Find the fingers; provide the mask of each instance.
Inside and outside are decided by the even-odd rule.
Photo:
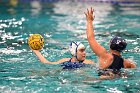
[[[88,15],[84,12],[84,13],[86,16]]]
[[[93,10],[91,6],[91,14],[93,14],[94,10],[94,8]]]
[[[91,12],[93,15],[93,11],[91,6]]]
[[[89,16],[89,11],[87,7],[87,13]]]
[[[94,20],[95,16],[93,13],[94,11],[95,10],[91,7],[89,10],[87,7],[87,12],[84,12],[84,14],[85,14],[87,19],[90,20]]]
[[[88,8],[87,7],[87,11],[86,15],[93,14],[94,10],[91,6],[90,12]]]

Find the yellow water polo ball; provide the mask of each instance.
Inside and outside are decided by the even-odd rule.
[[[35,34],[31,35],[28,39],[28,43],[30,47],[34,50],[39,50],[43,48],[44,44],[44,38],[39,34]]]

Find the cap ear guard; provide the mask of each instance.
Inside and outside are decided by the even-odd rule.
[[[72,48],[73,47],[73,43],[71,42],[69,46],[69,50],[72,56],[73,54],[73,57],[75,53],[74,52]]]

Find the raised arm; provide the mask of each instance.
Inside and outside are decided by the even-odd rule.
[[[107,50],[98,43],[95,38],[94,31],[93,23],[94,21],[94,17],[93,16],[94,10],[91,8],[89,11],[88,8],[86,13],[85,13],[87,21],[87,27],[86,32],[88,41],[90,46],[93,51],[98,57],[105,58],[108,53],[107,54]]]
[[[65,58],[58,60],[60,61],[55,62],[51,62],[46,59],[40,52],[39,50],[33,50],[33,51],[42,63],[51,64],[60,64],[61,63],[69,60],[69,58]]]

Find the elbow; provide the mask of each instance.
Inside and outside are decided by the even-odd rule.
[[[136,64],[132,62],[130,64],[130,68],[136,68]]]
[[[127,67],[126,65],[126,68],[136,68],[136,65],[134,63],[130,63]]]
[[[40,62],[47,64],[48,64],[50,63],[45,60],[41,59]]]
[[[45,61],[43,60],[39,60],[43,63],[45,63]]]
[[[130,67],[132,68],[136,68],[136,65],[134,64]]]
[[[47,63],[43,60],[40,60],[40,62],[45,63]]]

